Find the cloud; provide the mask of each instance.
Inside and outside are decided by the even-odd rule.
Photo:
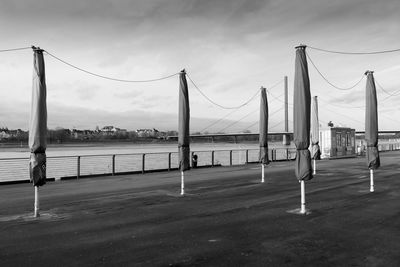
[[[225,106],[235,106],[244,102],[262,85],[268,87],[287,75],[289,79],[289,95],[293,89],[294,47],[302,42],[313,46],[335,50],[352,51],[369,51],[396,48],[398,42],[400,3],[396,0],[377,1],[371,0],[339,1],[315,0],[294,1],[278,0],[274,1],[252,0],[150,0],[146,1],[118,0],[113,1],[105,0],[70,1],[53,0],[21,1],[3,0],[0,12],[0,21],[3,35],[8,37],[1,42],[5,48],[37,44],[74,65],[102,75],[124,79],[150,79],[174,73],[185,67],[202,91],[216,102]],[[71,105],[64,111],[79,116],[73,109],[80,110],[82,116],[91,115],[90,120],[81,120],[90,123],[96,119],[95,113],[106,122],[114,116],[119,119],[123,111],[142,114],[146,122],[157,121],[163,112],[175,114],[177,102],[177,83],[175,79],[152,84],[123,84],[104,80],[78,71],[46,55],[49,104]],[[376,70],[378,80],[388,92],[395,92],[400,85],[389,75],[396,75],[399,58],[397,54],[357,57],[321,53],[308,49],[315,63],[332,83],[345,87],[367,69]],[[2,56],[0,85],[8,90],[0,90],[0,106],[7,102],[17,104],[22,99],[29,99],[32,73],[32,51],[22,51]],[[340,92],[332,88],[309,67],[313,94],[331,103],[345,106],[363,102],[363,84],[349,92]],[[194,90],[189,82],[190,97],[195,117],[218,118],[224,112],[215,108]],[[6,124],[14,124],[19,118],[2,116]],[[165,119],[174,127],[176,119]],[[51,122],[55,124],[58,117],[59,113]],[[65,118],[59,125],[70,121]],[[120,122],[129,121],[129,116]],[[349,110],[337,108],[345,113]],[[157,114],[151,118],[150,113]],[[394,103],[390,100],[384,103]]]
[[[144,93],[142,90],[136,89],[138,90],[133,90],[121,92],[114,93],[113,96],[118,97],[116,98],[120,98],[127,99],[125,98],[134,99],[140,99],[141,97]]]

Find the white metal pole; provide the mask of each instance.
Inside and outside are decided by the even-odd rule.
[[[185,172],[181,171],[181,195],[184,195],[184,173]]]
[[[33,187],[35,188],[35,195],[34,210],[34,217],[38,217],[40,216],[39,211],[39,197],[38,186]]]
[[[265,168],[264,164],[261,164],[262,168],[262,178],[261,182],[264,183],[265,181],[264,177],[265,179]]]
[[[313,175],[316,175],[316,159],[313,159]]]
[[[374,180],[373,173],[373,169],[370,169],[370,192],[374,192]]]
[[[302,181],[300,181],[301,187],[301,207],[300,212],[301,214],[305,214],[306,213],[305,200],[305,183],[302,179]]]

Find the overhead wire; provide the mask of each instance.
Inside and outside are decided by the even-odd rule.
[[[244,106],[242,106],[238,108],[233,110],[233,111],[228,113],[228,114],[212,123],[201,130],[200,132],[203,132],[212,126],[213,126],[229,116],[230,115],[232,114],[242,107]],[[275,84],[271,87],[269,88],[271,89],[283,82],[284,81],[281,81]],[[247,104],[251,102],[250,100]],[[191,78],[189,77],[188,77],[189,79]]]
[[[238,109],[246,105],[252,101],[259,93],[259,88],[257,91],[251,98],[242,104],[238,106],[230,107],[224,106],[219,104],[214,101],[201,91],[199,87],[194,82],[186,72],[186,75],[189,79],[190,81],[198,92],[207,100],[211,103],[223,109]]]
[[[28,47],[15,48],[7,49],[0,49],[0,52],[5,52],[16,51],[23,50],[32,49],[32,47],[30,46]]]
[[[340,87],[335,85],[328,80],[321,72],[314,63],[312,59],[311,58],[307,52],[306,55],[308,59],[309,59],[315,69],[322,78],[330,85],[335,88],[339,90],[350,90],[357,86],[357,85],[361,83],[361,82],[364,78],[365,75],[363,74],[360,80],[353,85],[349,87]]]
[[[214,122],[207,126],[202,130],[199,132],[204,132],[204,131],[212,126],[213,126],[221,121],[238,110],[240,107],[239,108],[234,110],[223,117]],[[270,92],[268,91],[274,88],[280,84],[283,83],[283,80],[280,81],[276,83],[272,86],[267,89],[268,94]],[[188,77],[189,79],[191,78],[189,77]],[[249,128],[252,126],[248,127]]]
[[[134,83],[140,83],[153,82],[162,80],[170,78],[179,74],[180,73],[175,73],[170,75],[158,78],[145,80],[130,80],[114,78],[98,74],[95,73],[81,68],[66,61],[52,54],[46,50],[43,50],[45,53],[57,60],[65,64],[82,72],[101,78],[105,79],[119,82]]]
[[[337,51],[331,50],[314,47],[307,45],[306,46],[306,47],[312,49],[324,52],[331,53],[349,55],[369,55],[380,54],[396,52],[400,52],[400,48],[396,49],[386,50],[377,51],[367,52],[355,52]]]
[[[197,91],[208,101],[214,105],[219,107],[223,109],[238,109],[248,104],[249,103],[259,94],[260,90],[258,89],[255,94],[242,104],[237,106],[230,107],[224,106],[219,104],[214,101],[204,93],[200,89],[187,73],[186,74],[186,75]],[[283,79],[272,86],[269,88],[271,89],[283,82]]]

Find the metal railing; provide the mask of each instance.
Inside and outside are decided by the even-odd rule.
[[[47,157],[47,179],[58,179],[77,178],[102,175],[110,175],[136,173],[144,173],[154,171],[170,171],[178,168],[179,160],[177,152],[163,152],[159,153],[112,154],[100,155],[55,156]],[[259,149],[240,149],[236,150],[193,151],[191,155],[196,154],[198,157],[197,167],[230,166],[258,162],[259,154]],[[28,158],[10,158],[6,159],[0,159],[0,182],[25,181],[29,180]],[[269,157],[271,161],[284,160],[291,160],[295,158],[295,148],[283,148],[279,149],[269,149]]]
[[[112,154],[100,155],[55,156],[51,157],[47,157],[47,178],[52,179],[57,179],[78,178],[91,176],[110,175],[137,173],[143,173],[155,171],[170,171],[178,168],[178,152],[161,152],[159,153]],[[197,167],[229,166],[240,165],[259,162],[259,149],[238,149],[236,150],[222,150],[200,151],[193,151],[198,157]],[[0,183],[18,181],[25,181],[29,180],[28,158],[9,158],[7,159],[0,159]],[[288,160],[295,160],[296,148],[277,148],[269,150],[269,158],[271,161]],[[382,144],[378,145],[379,151],[385,151],[400,150],[400,144],[396,143],[394,144]],[[365,155],[365,146],[355,148],[358,155]]]

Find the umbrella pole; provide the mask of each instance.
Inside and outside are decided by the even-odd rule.
[[[264,183],[265,181],[264,177],[265,179],[265,168],[264,164],[261,164],[262,168],[262,178],[261,182]]]
[[[184,173],[185,172],[181,171],[181,193],[179,194],[184,195]]]
[[[305,214],[306,213],[305,202],[305,184],[304,180],[302,180],[300,181],[301,187],[301,205],[300,212],[301,214]]]
[[[39,197],[38,186],[33,187],[35,188],[35,195],[34,210],[34,217],[38,217],[40,216],[39,211]]]
[[[370,169],[370,192],[374,192],[374,182],[373,173],[373,169]]]
[[[313,175],[317,174],[316,173],[316,159],[313,159]]]

